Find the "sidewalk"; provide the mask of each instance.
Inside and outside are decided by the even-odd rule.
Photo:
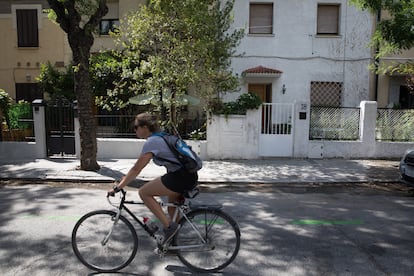
[[[298,159],[276,158],[274,159],[246,160],[232,160],[204,161],[204,166],[199,172],[199,183],[345,183],[368,182],[399,182],[398,161],[382,160],[355,160],[333,159]],[[96,172],[81,171],[76,169],[80,161],[74,158],[48,158],[48,159],[0,161],[0,179],[11,179],[55,181],[102,182],[111,182],[126,174],[136,160],[129,159],[97,160],[102,169]],[[150,163],[142,172],[138,178],[146,181],[165,173],[165,169]]]

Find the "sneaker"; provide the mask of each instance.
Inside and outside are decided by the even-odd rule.
[[[163,244],[168,244],[172,239],[179,229],[180,227],[181,226],[174,222],[171,222],[168,228],[164,228],[164,237]]]

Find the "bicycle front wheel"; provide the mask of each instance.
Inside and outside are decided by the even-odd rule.
[[[238,224],[228,215],[219,209],[215,210],[205,209],[200,209],[189,212],[187,215],[188,220],[183,217],[180,222],[181,227],[174,239],[173,244],[178,249],[177,254],[179,258],[185,265],[194,270],[200,272],[216,272],[221,270],[230,264],[234,260],[238,253],[240,245],[240,230]]]
[[[116,212],[105,210],[97,210],[89,213],[80,218],[73,229],[72,236],[72,247],[74,252],[77,257],[84,265],[93,270],[100,272],[115,272],[127,266],[132,261],[136,254],[138,247],[138,238],[135,230],[131,223],[126,218],[121,215],[116,222]]]

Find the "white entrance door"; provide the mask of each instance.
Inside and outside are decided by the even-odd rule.
[[[294,105],[290,103],[264,103],[262,106],[262,112],[261,131],[259,137],[259,155],[265,157],[289,157],[293,156],[293,131]]]

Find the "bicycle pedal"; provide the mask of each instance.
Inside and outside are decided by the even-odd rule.
[[[154,249],[154,253],[160,257],[161,258],[163,258],[165,254],[164,253],[161,249],[157,247],[157,248]]]
[[[164,250],[157,247],[157,248],[154,249],[154,253],[160,257],[161,258],[165,257],[166,256],[177,256],[177,251],[175,250],[169,250],[168,248],[164,249]]]

